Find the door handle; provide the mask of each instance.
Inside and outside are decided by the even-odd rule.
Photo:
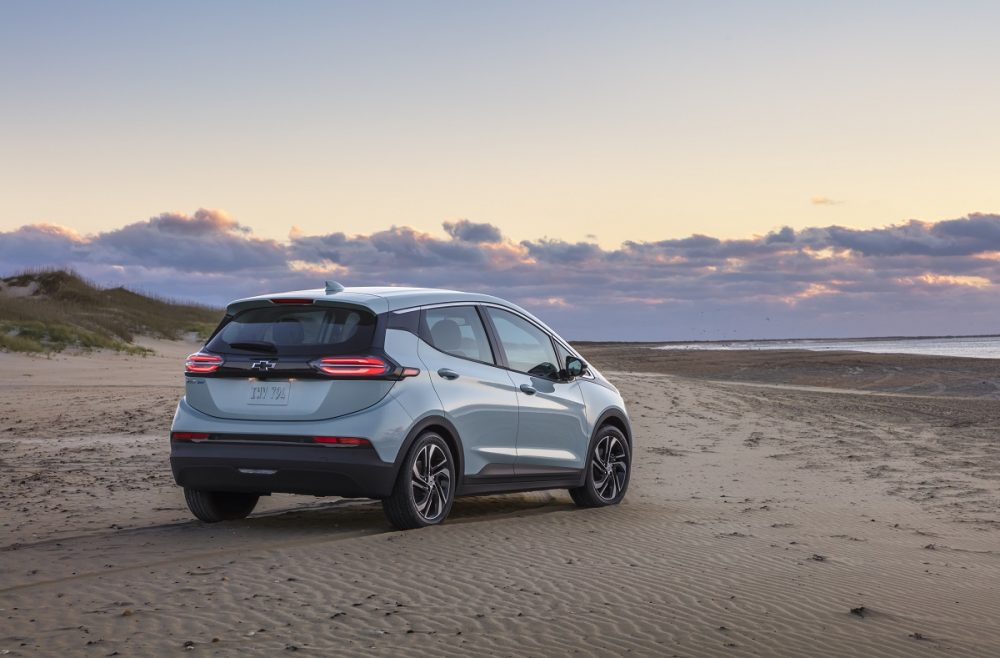
[[[443,378],[449,380],[453,380],[458,378],[459,374],[452,370],[447,368],[442,368],[437,371],[438,375]]]
[[[521,384],[519,388],[524,393],[528,395],[533,395],[536,393],[536,389],[528,384]]]

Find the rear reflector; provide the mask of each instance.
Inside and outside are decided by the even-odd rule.
[[[316,436],[312,438],[315,443],[351,446],[366,446],[370,445],[369,440],[363,438],[351,437],[319,436]]]
[[[384,360],[376,357],[323,357],[312,362],[312,366],[322,373],[332,376],[341,377],[375,377],[387,374],[389,366]]]
[[[274,298],[269,300],[275,304],[313,304],[314,300],[309,298]]]
[[[223,363],[223,359],[218,356],[199,352],[188,356],[185,365],[185,373],[205,374],[215,372]]]
[[[204,440],[209,438],[209,433],[185,432],[171,432],[171,440],[177,441],[196,440]]]

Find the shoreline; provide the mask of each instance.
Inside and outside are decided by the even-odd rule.
[[[634,341],[571,340],[571,344],[584,346],[589,345],[632,345],[636,346],[659,345],[718,344],[747,343],[778,343],[819,342],[827,343],[840,342],[859,342],[941,340],[960,339],[1000,339],[1000,334],[977,334],[969,335],[960,334],[956,335],[878,336],[843,337],[799,337],[777,338],[744,338],[701,340],[696,339],[686,340]]]
[[[730,381],[771,384],[782,384],[893,393],[1000,400],[1000,372],[994,359],[908,354],[890,354],[848,351],[776,350],[653,350],[642,344],[578,343],[578,350],[600,370],[667,374],[701,380]]]

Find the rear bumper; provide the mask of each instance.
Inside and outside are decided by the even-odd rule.
[[[258,442],[173,441],[171,445],[170,464],[177,485],[194,489],[262,493],[287,493],[328,496],[383,498],[391,494],[396,474],[394,463],[382,461],[374,449],[366,447],[344,447],[300,444],[278,445]]]

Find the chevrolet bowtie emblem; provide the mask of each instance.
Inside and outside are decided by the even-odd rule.
[[[277,364],[275,361],[263,360],[255,361],[250,364],[250,368],[265,373],[269,370],[275,368]]]

